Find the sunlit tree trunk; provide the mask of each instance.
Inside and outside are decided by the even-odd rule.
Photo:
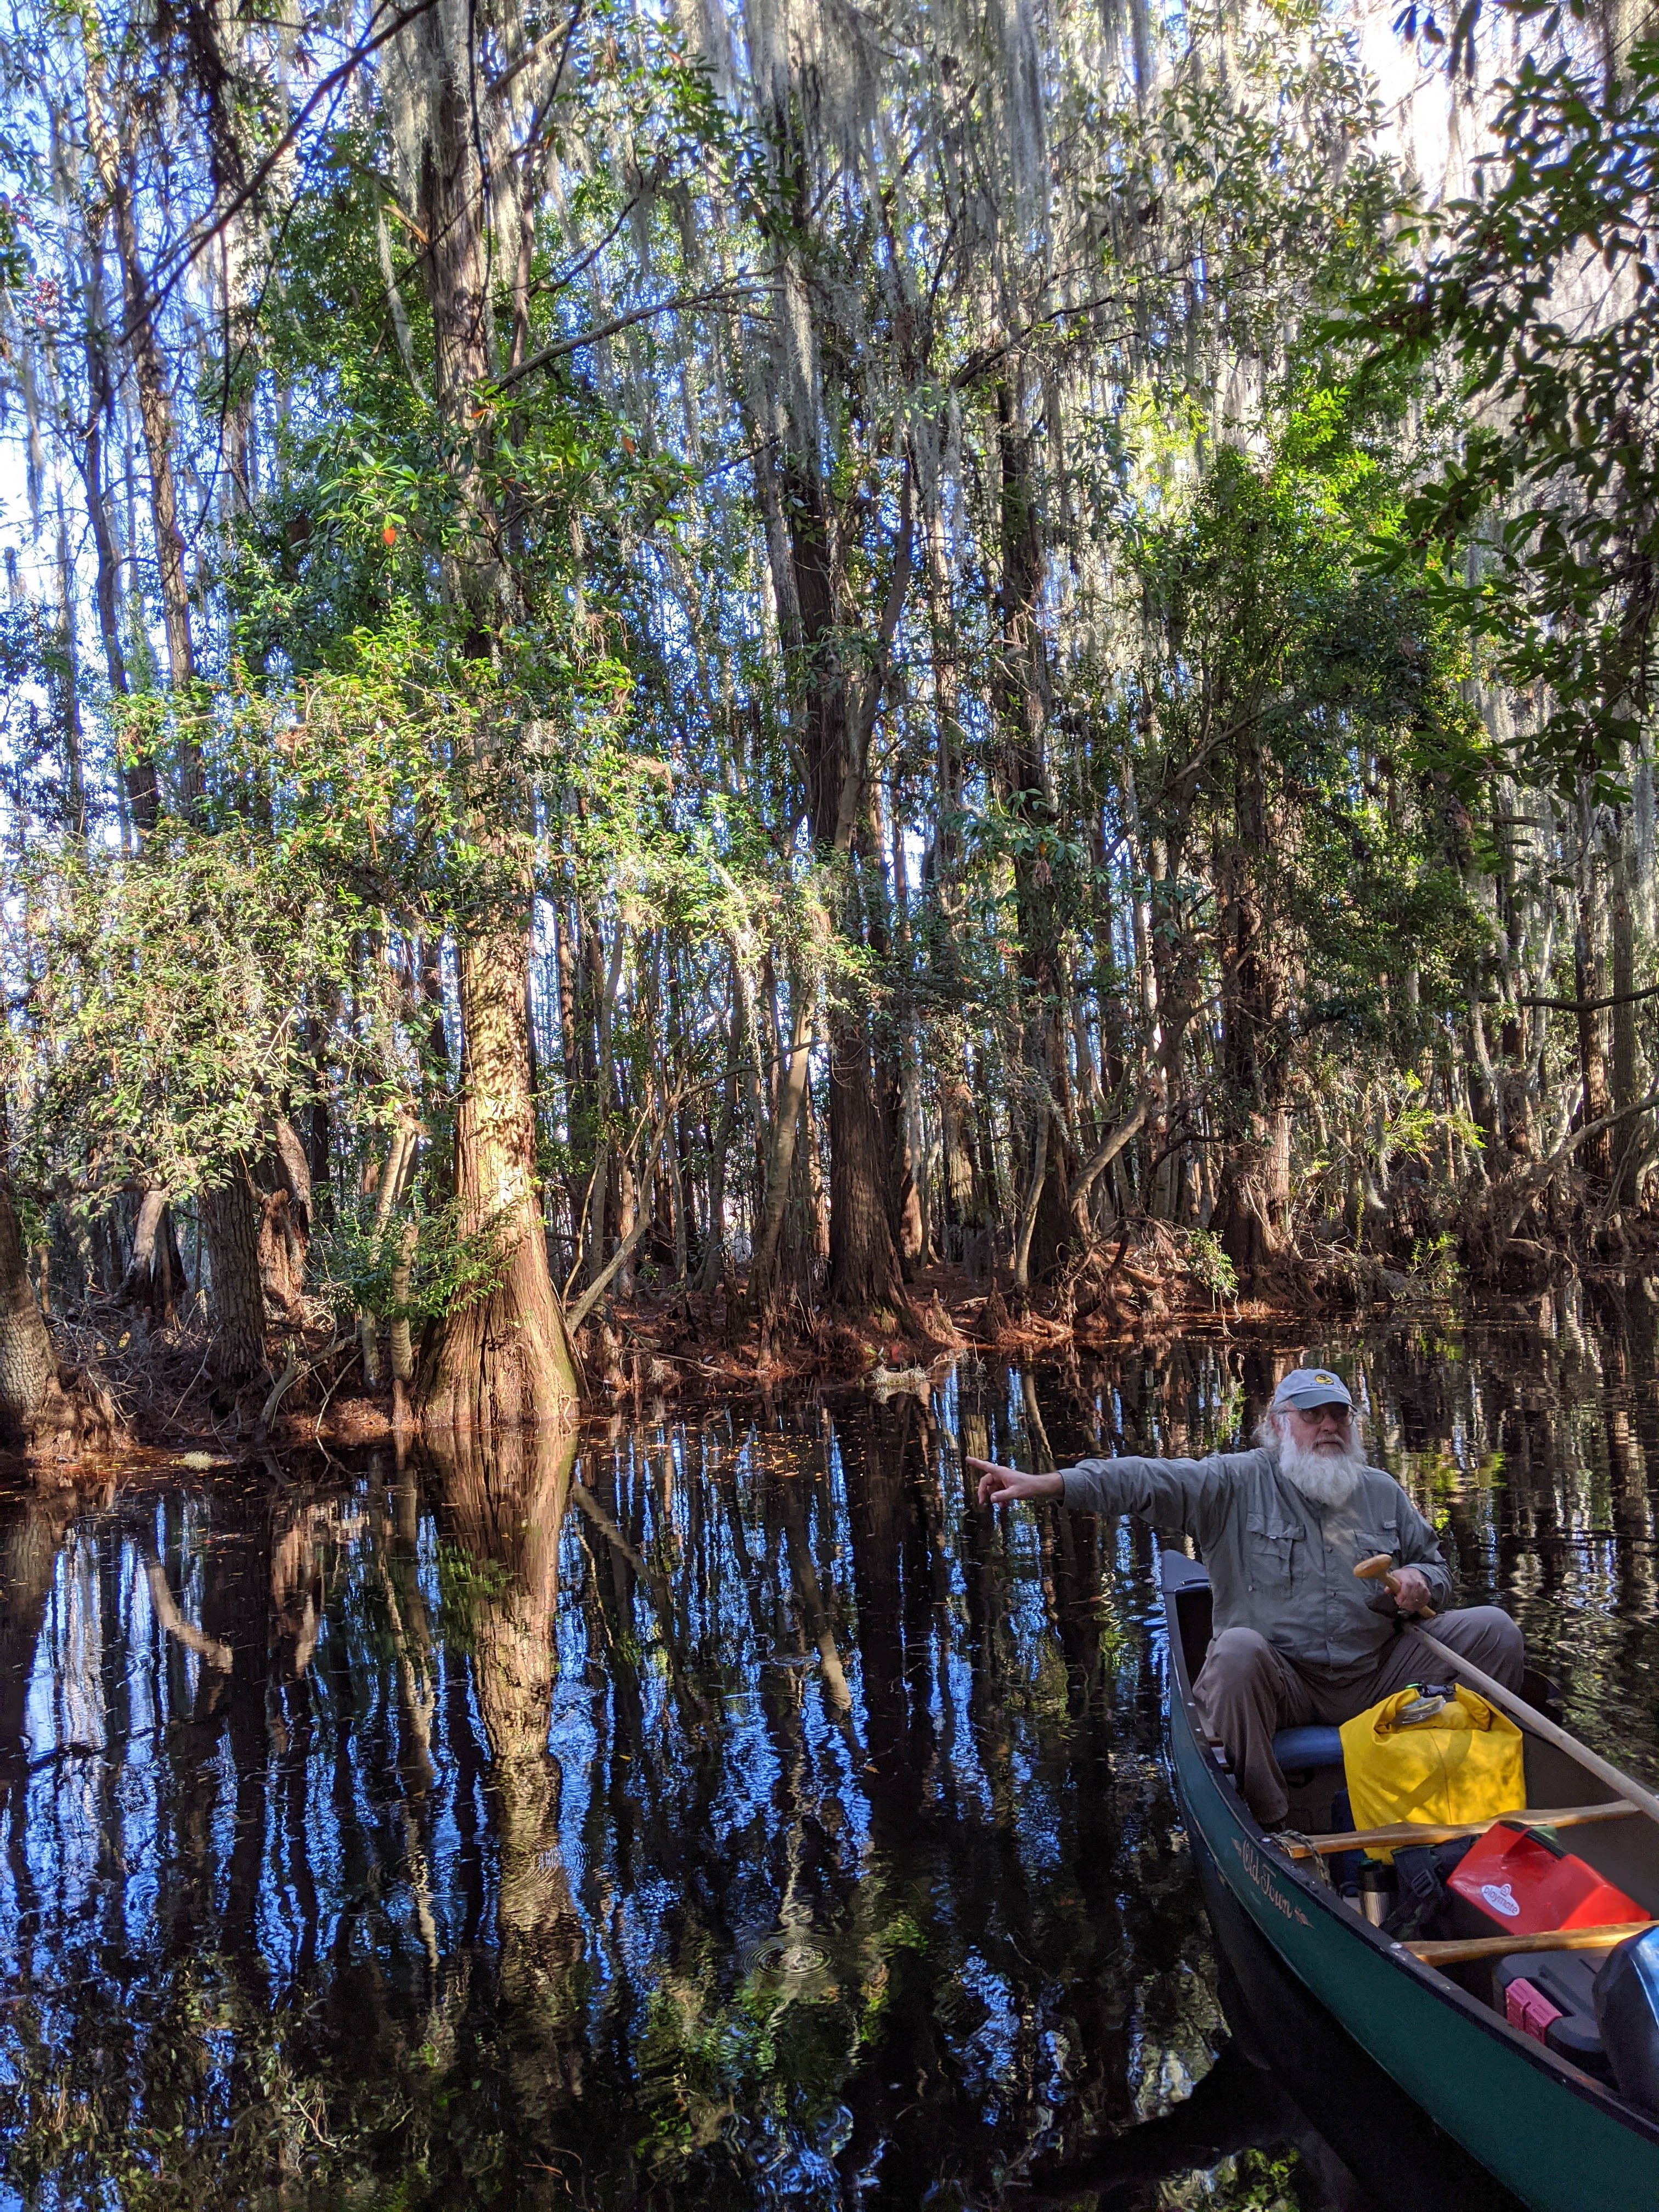
[[[134,1227],[131,1258],[117,1294],[123,1300],[146,1309],[151,1328],[172,1325],[177,1303],[188,1288],[166,1188],[152,1187],[141,1191]]]
[[[461,1233],[492,1242],[499,1256],[491,1288],[442,1318],[418,1383],[422,1417],[429,1425],[483,1430],[555,1416],[575,1402],[579,1382],[550,1273],[538,1168],[527,1014],[532,888],[529,849],[512,814],[523,800],[509,757],[514,736],[483,713],[471,738],[479,788],[478,842],[494,863],[502,910],[462,932],[456,951],[464,1058],[455,1111],[454,1176]],[[401,155],[416,181],[435,349],[435,396],[452,437],[457,493],[469,540],[465,556],[451,556],[446,578],[467,657],[495,660],[514,598],[488,477],[489,428],[474,409],[491,366],[488,186],[479,167],[474,118],[477,64],[468,11],[456,0],[443,0],[400,33],[395,51],[413,97]]]
[[[529,949],[529,929],[501,926],[463,943],[459,959],[464,1061],[456,1106],[455,1186],[462,1234],[493,1240],[500,1255],[495,1280],[487,1292],[444,1316],[418,1387],[422,1419],[427,1425],[494,1431],[505,1425],[551,1419],[575,1403],[580,1389],[550,1267],[536,1170],[535,1127],[529,1084],[523,975]]]
[[[303,1293],[312,1224],[312,1189],[308,1157],[288,1115],[277,1114],[271,1144],[259,1158],[255,1178],[259,1211],[257,1241],[257,1260],[264,1293],[279,1308],[292,1313]]]

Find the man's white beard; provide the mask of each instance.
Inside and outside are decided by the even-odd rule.
[[[1315,1505],[1328,1509],[1344,1505],[1355,1492],[1366,1462],[1354,1443],[1340,1454],[1304,1448],[1290,1434],[1281,1433],[1279,1449],[1279,1472]]]

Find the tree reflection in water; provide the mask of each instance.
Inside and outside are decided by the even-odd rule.
[[[1114,1447],[1200,1450],[1235,1435],[1272,1363],[1193,1343],[1035,1379],[969,1367],[930,1394],[861,1394],[373,1457],[350,1471],[264,1462],[209,1486],[136,1474],[116,1492],[0,1498],[0,2204],[809,2206],[996,2203],[1036,2171],[1146,2176],[1186,2160],[1181,2203],[1328,2204],[1328,2172],[1281,2148],[1291,2122],[1264,2094],[1254,2157],[1248,2076],[1228,2075],[1182,2124],[1112,2148],[1187,2091],[1220,2045],[1206,1936],[1159,1755],[1159,1630],[1146,1532],[1044,1512],[994,1522],[969,1508],[960,1453],[1058,1459]],[[1654,1772],[1651,1468],[1659,1468],[1652,1315],[1641,1307],[1563,1316],[1547,1338],[1376,1339],[1358,1358],[1382,1452],[1444,1528],[1469,1593],[1511,1603],[1588,1735]]]

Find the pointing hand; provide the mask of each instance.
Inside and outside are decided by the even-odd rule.
[[[980,1505],[1009,1504],[1019,1501],[1061,1497],[1064,1485],[1060,1474],[1027,1474],[992,1462],[963,1455],[966,1467],[978,1474],[977,1500]]]

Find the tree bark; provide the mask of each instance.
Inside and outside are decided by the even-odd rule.
[[[854,1313],[894,1317],[903,1310],[902,1268],[889,1214],[890,1146],[884,1142],[871,1073],[871,1049],[866,1019],[861,1009],[842,1007],[833,1009],[829,1018],[830,1082],[830,1222],[829,1295],[830,1303]]]
[[[1048,681],[1045,645],[1039,617],[1043,556],[1030,430],[1023,424],[1013,391],[1005,383],[997,392],[1000,481],[1001,630],[997,701],[1002,728],[1006,805],[1020,832],[1013,858],[1019,930],[1024,1054],[1037,1090],[1027,1122],[1030,1182],[1017,1244],[1016,1278],[1019,1287],[1052,1277],[1073,1240],[1067,1177],[1075,1163],[1067,1134],[1070,1090],[1063,1008],[1060,919],[1053,873],[1059,841],[1057,814],[1045,757]]]
[[[854,840],[864,808],[869,734],[849,693],[849,677],[842,666],[825,493],[815,468],[796,458],[790,465],[787,506],[806,666],[810,817],[815,844],[850,866]],[[836,994],[828,1010],[830,1074],[830,1242],[828,1301],[852,1313],[900,1311],[903,1305],[902,1267],[888,1209],[888,1162],[882,1139],[866,1009]],[[850,925],[857,912],[850,895],[842,902]]]
[[[260,1158],[258,1174],[259,1214],[257,1249],[258,1270],[264,1295],[283,1310],[292,1312],[303,1295],[312,1222],[312,1188],[309,1160],[296,1130],[285,1115],[278,1115],[272,1143]]]
[[[1639,1202],[1639,1184],[1649,1128],[1645,1117],[1631,1113],[1643,1092],[1636,1006],[1632,996],[1636,988],[1635,857],[1629,810],[1621,808],[1613,816],[1609,917],[1612,958],[1611,1060],[1611,1103],[1615,1114],[1632,1115],[1613,1130],[1614,1176],[1618,1204],[1628,1209]]]
[[[802,342],[811,313],[799,265],[786,258],[778,271],[792,307],[778,321],[780,353],[759,410],[767,441],[759,468],[786,645],[799,672],[799,740],[805,757],[808,818],[817,853],[846,871],[866,810],[870,738],[912,570],[915,485],[907,459],[887,592],[874,635],[861,653],[848,652],[848,641],[870,629],[866,614],[848,602],[844,562],[836,550],[854,517],[836,511],[835,492],[823,466],[826,431]],[[902,1267],[889,1215],[887,1159],[884,1157],[866,1010],[857,1004],[832,1003],[827,1011],[830,1060],[830,1245],[827,1299],[851,1313],[904,1310]],[[843,926],[856,930],[857,910],[848,872],[840,884]],[[786,126],[777,143],[788,148],[793,137]]]
[[[734,945],[729,969],[727,1065],[721,1085],[718,1121],[710,1143],[708,1176],[707,1231],[695,1286],[708,1291],[720,1280],[725,1269],[726,1249],[726,1215],[727,1166],[732,1139],[736,1127],[738,1085],[738,1064],[747,1047],[744,1030],[740,959]]]
[[[386,1154],[374,1186],[375,1195],[374,1234],[377,1248],[384,1243],[394,1209],[401,1204],[411,1174],[418,1143],[419,1126],[411,1113],[405,1108],[390,1137]],[[379,1316],[366,1308],[359,1310],[357,1317],[364,1380],[370,1390],[377,1389],[380,1379],[379,1353]],[[406,1317],[402,1323],[404,1350],[403,1381],[407,1383],[413,1378],[409,1362],[410,1334]],[[401,1291],[393,1279],[393,1295],[401,1300],[408,1296],[409,1270],[404,1267]]]
[[[121,1429],[108,1396],[94,1377],[60,1365],[27,1273],[27,1260],[9,1179],[0,1170],[0,1449],[20,1453],[34,1462],[63,1463],[111,1449],[120,1439]]]
[[[217,1183],[201,1189],[199,1205],[204,1243],[209,1265],[215,1334],[211,1365],[216,1379],[234,1389],[266,1370],[264,1295],[259,1261],[260,1212],[258,1195],[246,1159],[238,1156]]]
[[[1601,852],[1598,811],[1587,796],[1581,800],[1577,878],[1577,908],[1574,942],[1575,988],[1580,1007],[1576,1018],[1583,1097],[1577,1124],[1580,1127],[1603,1121],[1612,1110],[1607,1049],[1607,1014],[1587,1004],[1607,996]],[[1613,1179],[1613,1132],[1603,1127],[1584,1140],[1579,1166],[1592,1183],[1604,1191]]]
[[[156,306],[143,257],[134,190],[137,109],[129,109],[118,120],[112,114],[100,35],[94,27],[86,33],[88,125],[91,149],[111,213],[122,280],[128,346],[150,481],[154,544],[172,689],[184,697],[196,675],[184,536],[179,525],[170,392],[157,330]],[[180,795],[186,815],[194,811],[202,793],[200,749],[187,730],[179,735],[177,755]]]
[[[779,1071],[776,1097],[766,1150],[762,1215],[752,1245],[746,1300],[751,1311],[764,1322],[771,1318],[775,1308],[778,1287],[778,1254],[792,1183],[809,1070],[813,993],[803,978],[796,980],[794,1012],[787,1065]]]
[[[525,1012],[524,973],[529,949],[529,930],[501,925],[464,938],[459,951],[459,993],[464,1041],[461,1082],[456,1103],[455,1187],[461,1235],[493,1240],[497,1256],[493,1282],[485,1293],[444,1316],[420,1378],[418,1397],[424,1425],[495,1433],[506,1426],[564,1416],[580,1398],[579,1379],[550,1273],[536,1166],[536,1144]]]
[[[150,1188],[141,1192],[134,1230],[131,1255],[117,1294],[122,1301],[145,1308],[151,1328],[172,1326],[177,1301],[188,1287],[166,1188]]]

